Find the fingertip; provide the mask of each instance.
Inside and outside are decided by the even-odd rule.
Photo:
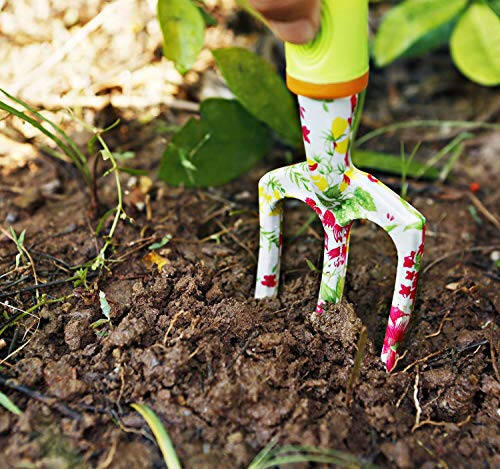
[[[309,42],[314,39],[318,29],[318,25],[314,25],[315,21],[310,19],[301,19],[291,22],[281,22],[275,21],[271,22],[271,26],[277,36],[284,41],[296,44],[304,44]]]

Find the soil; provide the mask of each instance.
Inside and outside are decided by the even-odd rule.
[[[296,201],[287,202],[283,264],[279,298],[266,300],[253,300],[258,240],[257,181],[267,170],[286,164],[280,147],[254,171],[223,187],[206,190],[175,189],[153,179],[166,141],[153,124],[145,125],[128,115],[107,140],[113,149],[137,151],[132,165],[149,171],[154,184],[146,196],[136,178],[123,174],[122,181],[127,190],[126,209],[134,222],[121,222],[113,239],[112,260],[98,277],[88,274],[89,289],[71,285],[71,268],[95,257],[104,240],[93,233],[97,220],[89,218],[87,196],[68,167],[39,154],[28,165],[0,176],[0,221],[19,232],[26,228],[25,245],[33,258],[39,281],[52,285],[39,290],[48,299],[70,297],[29,314],[0,336],[0,389],[24,411],[19,417],[0,409],[0,467],[91,467],[136,468],[162,467],[162,457],[143,420],[128,404],[145,403],[161,417],[185,468],[244,468],[273,437],[280,444],[314,445],[344,451],[382,467],[500,467],[498,345],[499,272],[495,265],[500,249],[499,231],[490,218],[498,215],[499,133],[476,131],[447,183],[410,181],[409,200],[429,220],[425,256],[416,307],[396,371],[387,375],[379,359],[395,275],[395,250],[388,236],[370,223],[358,222],[353,229],[344,302],[329,306],[320,318],[312,320],[320,277],[305,260],[320,268],[322,249],[320,222],[305,225],[311,211]],[[373,73],[361,134],[384,123],[417,118],[496,119],[499,109],[497,94],[463,80],[444,53]],[[37,303],[34,276],[24,262],[16,269],[16,246],[5,234],[0,239],[0,300],[5,308],[0,327],[18,310],[25,311]],[[455,132],[427,129],[384,136],[365,145],[369,149],[398,151],[400,141],[424,141],[424,156],[442,147]],[[368,341],[358,380],[346,394],[356,355],[356,346],[363,325],[368,329]],[[91,324],[102,318],[98,291],[103,291],[111,308],[111,324],[94,329]],[[100,186],[103,213],[114,205],[115,187],[108,179]],[[158,119],[173,125],[185,120],[186,113],[165,110]],[[156,252],[160,257],[152,264],[148,246],[169,234],[173,238]],[[95,117],[100,123],[112,122],[117,110],[106,108]],[[473,182],[481,187],[475,195],[490,214],[479,211],[468,185]],[[401,179],[377,173],[378,177],[399,192]],[[7,377],[20,389],[5,386]]]

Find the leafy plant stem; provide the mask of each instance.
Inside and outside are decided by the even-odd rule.
[[[111,163],[112,167],[109,171],[114,173],[117,190],[117,203],[113,220],[113,222],[105,242],[92,268],[95,270],[99,267],[100,259],[104,262],[106,250],[110,245],[120,218],[124,214],[123,207],[123,199],[119,169],[115,159],[101,135],[102,131],[94,129],[99,142],[102,146],[104,152]]]
[[[352,128],[352,132],[351,141],[355,142],[356,137],[361,121],[361,117],[364,107],[366,96],[366,88],[359,94],[359,98],[358,103],[356,107],[353,124]]]
[[[405,122],[392,124],[376,129],[362,136],[355,142],[357,147],[361,146],[368,141],[383,134],[402,129],[420,127],[462,128],[471,130],[479,128],[496,130],[500,130],[500,124],[496,124],[484,122],[456,121],[424,120],[414,120]]]
[[[5,323],[0,326],[0,336],[4,332],[6,328],[13,324],[27,315],[29,315],[43,306],[63,302],[75,295],[71,294],[69,295],[53,299],[47,299],[46,295],[43,295],[40,301],[26,310],[22,312],[14,318],[10,319]]]

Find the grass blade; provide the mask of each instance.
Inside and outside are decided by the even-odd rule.
[[[158,417],[150,408],[145,405],[135,403],[130,406],[142,415],[141,416],[145,419],[154,435],[162,454],[166,465],[168,469],[181,469],[181,465],[170,438],[164,426]]]
[[[418,171],[416,177],[421,177],[426,172],[427,168],[433,167],[443,158],[450,152],[452,151],[459,145],[464,141],[472,137],[472,134],[465,132],[463,132],[458,135],[448,144],[426,162],[425,167]]]
[[[500,130],[500,124],[496,124],[485,122],[457,121],[424,120],[414,120],[405,122],[397,123],[382,127],[369,132],[358,139],[355,143],[357,147],[378,136],[401,129],[421,127],[457,128],[462,128],[471,130],[480,128],[485,129]]]
[[[441,182],[445,182],[449,175],[451,171],[463,153],[464,149],[464,144],[460,143],[454,150],[450,157],[440,172],[439,179]]]
[[[78,148],[74,142],[62,129],[50,120],[45,117],[35,109],[25,102],[19,98],[14,97],[4,90],[5,89],[0,88],[0,91],[10,99],[23,107],[28,110],[40,120],[48,123],[67,143],[70,147],[74,154],[72,155],[68,154],[72,159],[76,156],[84,166],[87,164],[87,160]]]
[[[0,405],[7,409],[9,411],[16,415],[20,415],[22,412],[4,393],[0,392]]]
[[[364,169],[376,170],[391,174],[402,175],[404,171],[402,160],[400,156],[378,152],[355,149],[352,156],[354,165]],[[438,179],[439,172],[436,168],[414,161],[408,163],[406,170],[406,176],[422,178],[433,180]]]

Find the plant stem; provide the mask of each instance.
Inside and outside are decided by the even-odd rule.
[[[357,147],[378,136],[389,132],[401,129],[419,127],[454,127],[470,129],[480,128],[498,130],[500,129],[500,124],[495,124],[483,122],[453,121],[427,120],[415,120],[406,122],[398,123],[393,124],[376,129],[362,136],[355,142]]]

